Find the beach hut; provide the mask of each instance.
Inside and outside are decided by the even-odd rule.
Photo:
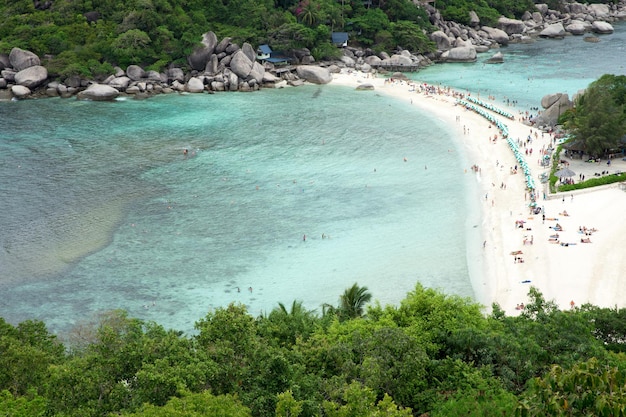
[[[349,36],[347,32],[332,32],[331,35],[332,42],[335,46],[340,47],[346,47],[348,44]]]
[[[263,44],[258,47],[257,52],[257,60],[264,62],[269,62],[273,64],[286,64],[290,62],[291,58],[285,56],[279,53],[273,51],[269,45]]]

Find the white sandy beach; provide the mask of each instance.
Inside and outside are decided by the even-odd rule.
[[[527,294],[531,285],[539,289],[548,300],[554,300],[562,310],[571,308],[572,301],[578,306],[587,303],[604,307],[626,307],[626,280],[621,282],[622,275],[626,276],[626,258],[623,254],[626,247],[626,224],[623,220],[623,211],[626,206],[626,191],[615,186],[554,195],[543,196],[544,187],[539,180],[539,174],[548,170],[539,164],[541,150],[548,147],[552,138],[519,121],[492,114],[508,126],[509,136],[515,140],[525,141],[530,134],[533,141],[526,147],[534,152],[526,158],[538,190],[537,205],[544,208],[545,217],[531,214],[524,176],[520,169],[517,174],[511,174],[511,168],[519,164],[509,146],[496,127],[491,125],[485,118],[456,104],[456,99],[449,94],[426,94],[406,82],[387,82],[382,78],[374,78],[358,72],[334,74],[333,83],[355,87],[363,83],[371,83],[377,92],[396,97],[444,121],[456,131],[456,137],[471,164],[480,167],[478,171],[469,166],[465,168],[466,175],[475,175],[480,192],[477,196],[483,207],[482,233],[485,245],[472,253],[482,253],[482,259],[467,261],[482,264],[482,271],[474,272],[471,277],[477,300],[490,310],[491,303],[496,302],[510,315],[519,314],[518,305],[528,302]],[[592,164],[574,160],[568,160],[577,180],[580,173],[589,178],[595,173],[609,168],[603,164]],[[626,162],[620,160],[612,163],[610,172],[626,171]],[[499,104],[495,100],[493,104],[517,116],[518,110]],[[589,235],[579,232],[581,227],[596,230]],[[557,223],[562,226],[562,231],[554,231]],[[591,243],[582,243],[580,239],[589,239]],[[497,133],[498,140],[491,140]]]

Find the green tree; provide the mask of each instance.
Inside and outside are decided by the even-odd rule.
[[[8,390],[14,395],[23,395],[32,389],[42,392],[47,375],[49,366],[64,361],[64,347],[57,341],[56,336],[50,334],[47,330],[44,323],[39,321],[25,321],[14,327],[0,318],[0,390]]]
[[[436,46],[434,42],[432,42],[419,26],[409,21],[399,21],[395,23],[391,23],[391,31],[395,44],[414,53],[426,53],[436,51]]]
[[[119,35],[111,44],[116,52],[116,60],[120,65],[125,66],[132,64],[141,64],[145,63],[149,53],[147,49],[151,42],[149,35],[140,29],[131,29]]]
[[[188,393],[179,398],[173,398],[163,406],[146,405],[139,411],[135,413],[122,413],[121,417],[249,417],[252,415],[249,409],[240,403],[236,396],[230,395],[222,395],[214,396],[210,392],[206,391],[202,393],[192,394]]]
[[[575,112],[570,113],[566,126],[571,130],[573,140],[583,142],[586,153],[595,156],[603,156],[623,147],[622,139],[626,133],[626,76],[618,76],[606,74],[591,83],[582,95],[577,99]]]
[[[524,395],[515,414],[522,417],[539,416],[605,416],[618,417],[626,415],[626,380],[624,372],[613,366],[602,365],[597,359],[593,358],[585,362],[578,363],[569,370],[555,364],[546,376],[533,380],[528,391]]]
[[[412,416],[411,409],[398,407],[390,396],[385,395],[382,400],[377,403],[375,393],[370,389],[361,385],[357,382],[353,382],[344,388],[341,401],[325,401],[323,406],[325,415],[329,417],[408,417]]]
[[[338,309],[339,317],[347,319],[352,319],[360,317],[364,314],[365,305],[371,300],[372,296],[367,287],[360,287],[356,282],[352,287],[346,289],[340,297]]]
[[[10,417],[44,417],[46,410],[46,399],[33,392],[29,392],[26,396],[15,396],[5,389],[0,392],[0,409],[3,416]]]
[[[302,411],[302,402],[295,399],[291,390],[289,390],[282,393],[278,394],[278,399],[276,407],[276,417],[298,417]]]
[[[293,346],[299,338],[306,339],[312,334],[316,327],[318,319],[312,311],[305,309],[301,301],[293,301],[289,310],[283,303],[279,303],[277,307],[272,310],[268,316],[259,318],[258,323],[258,329],[259,333],[272,343],[277,342],[281,346]]]
[[[227,308],[218,308],[214,311],[207,314],[205,318],[196,322],[195,327],[199,332],[195,339],[199,348],[203,349],[209,358],[217,363],[219,367],[210,382],[212,389],[218,394],[239,392],[241,387],[250,377],[250,369],[253,359],[253,352],[259,348],[259,343],[256,333],[256,327],[254,319],[248,314],[245,306],[231,303]]]
[[[358,41],[365,45],[372,45],[377,33],[381,31],[388,30],[390,26],[390,22],[388,17],[379,7],[374,9],[368,9],[364,13],[349,19],[349,22],[352,26],[354,31],[358,33],[357,38]]]
[[[610,308],[601,308],[589,305],[585,305],[581,307],[581,312],[593,326],[593,334],[603,345],[607,349],[614,352],[626,352],[626,309]]]

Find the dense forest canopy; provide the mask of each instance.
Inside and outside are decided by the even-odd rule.
[[[94,417],[99,416],[153,417],[162,416],[360,416],[524,416],[569,415],[623,416],[626,408],[626,310],[608,309],[587,305],[563,312],[531,287],[528,304],[518,317],[507,317],[496,304],[491,315],[485,317],[479,304],[418,286],[397,306],[370,305],[370,291],[355,284],[340,296],[338,305],[325,305],[321,314],[305,309],[298,300],[287,306],[280,304],[268,314],[255,318],[242,305],[234,304],[212,311],[196,322],[193,336],[133,318],[122,311],[111,311],[90,322],[79,323],[65,339],[65,346],[38,321],[26,321],[14,326],[0,319],[0,408],[6,416]]]
[[[331,31],[349,32],[352,44],[383,50],[392,50],[398,46],[416,52],[426,53],[435,49],[427,35],[434,30],[424,7],[409,0],[129,0],[2,0],[0,4],[0,53],[7,53],[14,47],[26,49],[47,58],[46,64],[51,76],[82,75],[96,77],[110,74],[113,65],[126,66],[136,64],[159,71],[171,63],[184,67],[187,57],[206,32],[213,31],[221,39],[228,36],[238,43],[248,42],[254,46],[267,43],[275,50],[309,48],[316,59],[337,57],[339,51],[331,42]],[[499,16],[519,17],[527,10],[534,10],[534,2],[530,0],[438,0],[432,3],[446,19],[467,23],[470,11],[475,11],[483,24],[494,24]]]

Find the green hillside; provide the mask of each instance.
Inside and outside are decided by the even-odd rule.
[[[398,45],[413,52],[429,52],[435,48],[426,35],[434,29],[423,6],[417,6],[409,0],[169,0],[16,0],[0,2],[0,53],[7,53],[14,47],[25,49],[47,58],[45,64],[52,76],[82,75],[95,77],[111,73],[112,65],[124,67],[135,64],[159,71],[172,63],[185,68],[186,58],[202,38],[203,32],[214,31],[219,39],[230,37],[239,44],[247,41],[254,46],[267,43],[277,50],[309,48],[316,59],[338,56],[338,49],[331,44],[331,31],[350,32],[352,44],[377,50],[391,50]],[[430,4],[440,9],[444,18],[466,21],[470,10],[475,10],[483,22],[492,23],[501,15],[518,18],[523,11],[532,9],[533,1],[489,0],[472,1],[460,0],[439,0]]]

